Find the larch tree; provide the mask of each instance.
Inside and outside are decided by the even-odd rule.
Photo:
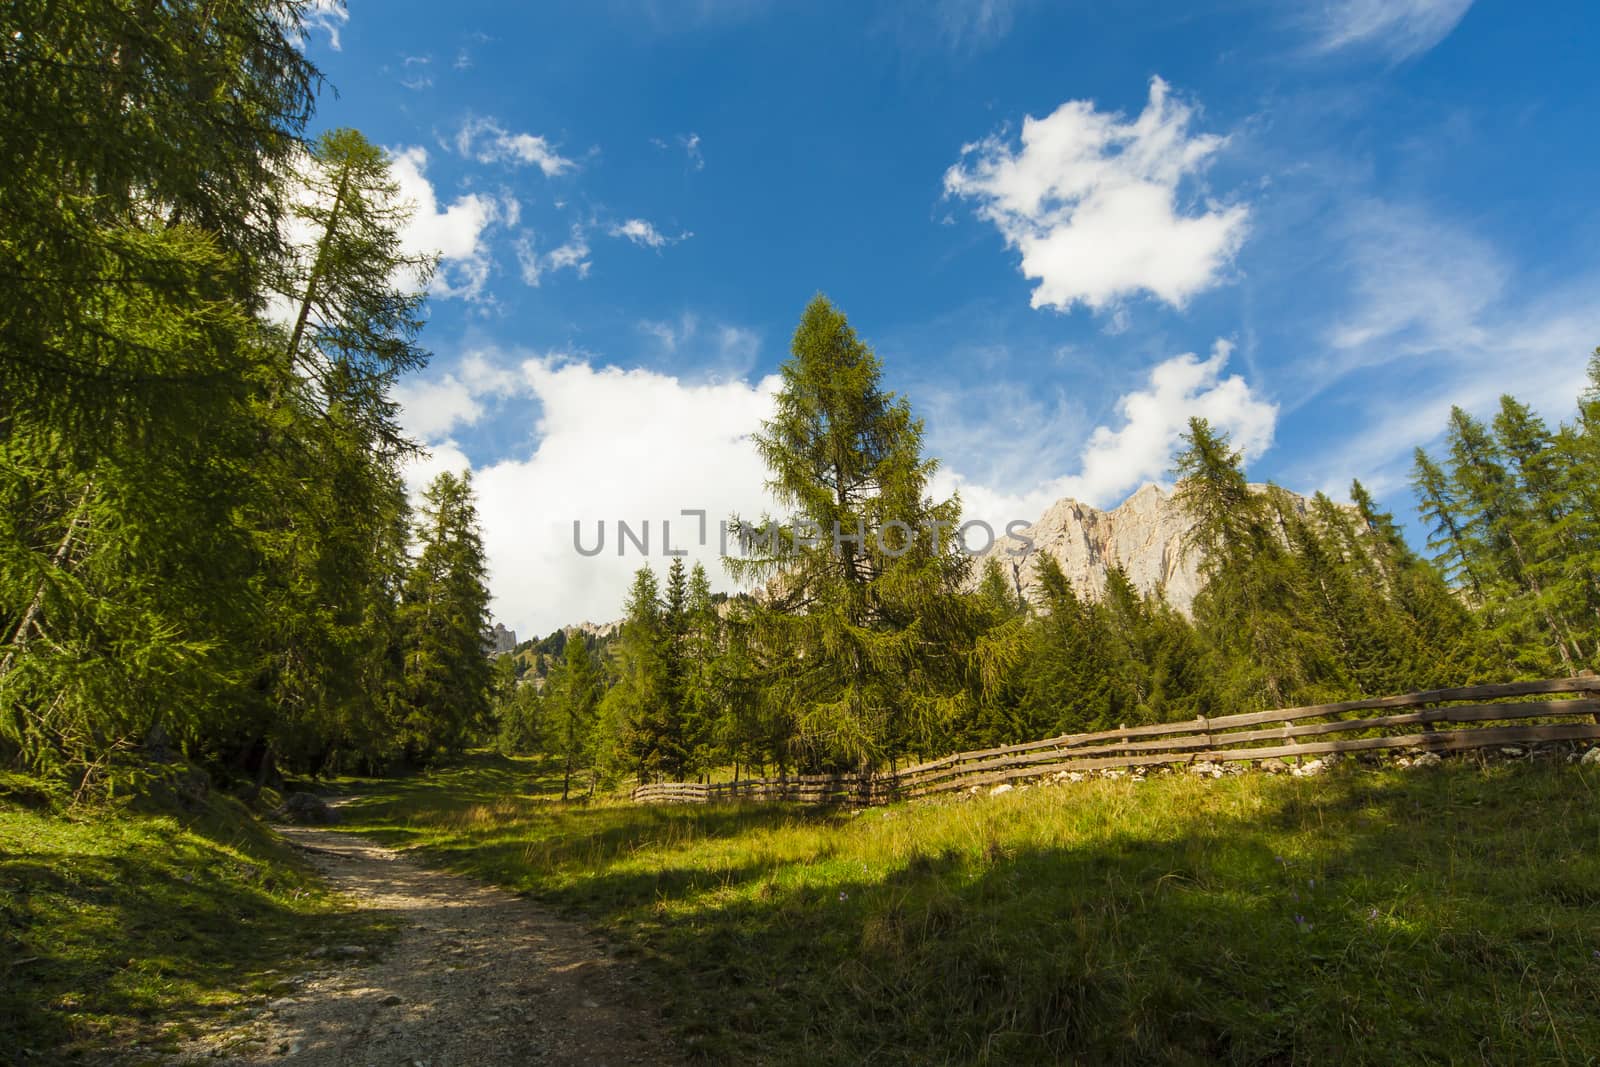
[[[927,486],[936,464],[922,455],[922,426],[905,399],[883,389],[880,359],[856,335],[841,311],[820,295],[806,308],[793,338],[772,417],[755,439],[771,476],[767,485],[791,521],[738,524],[748,553],[729,562],[735,576],[767,583],[758,617],[759,647],[768,658],[767,681],[793,715],[798,756],[809,765],[872,768],[910,749],[938,746],[964,707],[968,613],[959,592],[969,564],[954,541],[959,502],[930,500]]]

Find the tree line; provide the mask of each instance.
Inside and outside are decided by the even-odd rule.
[[[726,561],[754,592],[714,604],[704,569],[673,560],[663,583],[647,565],[635,574],[619,634],[599,641],[574,632],[544,685],[515,685],[513,662],[503,662],[497,701],[505,750],[554,750],[583,789],[607,778],[680,779],[703,775],[868,770],[922,757],[1084,731],[1447,686],[1570,673],[1600,665],[1600,354],[1595,357],[1575,421],[1555,431],[1509,396],[1491,428],[1453,411],[1444,467],[1418,451],[1415,482],[1422,516],[1433,525],[1429,556],[1420,555],[1358,480],[1343,505],[1318,492],[1307,502],[1272,485],[1251,486],[1238,451],[1204,419],[1191,420],[1175,463],[1176,499],[1193,523],[1184,550],[1197,553],[1203,585],[1187,617],[1113,567],[1099,598],[1075,588],[1049,554],[1037,554],[1035,593],[1025,600],[1010,560],[993,555],[977,566],[957,542],[958,499],[932,500],[921,425],[906,400],[882,388],[882,364],[833,305],[820,296],[806,309],[794,336],[773,415],[755,440],[784,516],[738,522],[758,551]],[[846,530],[861,536],[806,537],[804,530]]]
[[[399,237],[408,217],[382,151],[348,128],[307,137],[322,77],[302,52],[307,5],[297,0],[168,3],[157,13],[109,0],[11,6],[0,39],[0,160],[0,691],[0,759],[35,768],[100,762],[119,752],[156,747],[265,780],[279,766],[312,771],[423,761],[463,745],[488,722],[490,675],[481,644],[488,596],[469,479],[441,474],[413,515],[400,466],[418,450],[398,426],[393,384],[428,361],[419,340],[433,260],[406,252]]]

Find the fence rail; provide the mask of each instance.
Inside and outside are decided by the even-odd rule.
[[[633,800],[644,803],[704,803],[741,799],[829,803],[876,804],[1051,774],[1199,762],[1223,763],[1390,750],[1445,752],[1546,742],[1600,740],[1600,697],[1600,678],[1588,672],[1578,677],[1444,689],[1327,704],[1064,735],[1016,745],[957,753],[896,771],[875,774],[800,775],[714,783],[651,783],[633,789]],[[1326,740],[1300,740],[1342,733],[1367,733],[1363,736]],[[1354,712],[1390,712],[1365,718],[1349,718]],[[1422,727],[1421,732],[1391,733],[1401,727]],[[1439,724],[1465,728],[1437,730]]]

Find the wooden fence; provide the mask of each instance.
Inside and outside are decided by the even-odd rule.
[[[1054,774],[1201,762],[1221,763],[1311,757],[1383,750],[1414,750],[1437,753],[1534,743],[1600,740],[1599,678],[1589,671],[1580,677],[1457,688],[1061,736],[1016,745],[959,753],[895,771],[868,775],[843,774],[747,779],[735,782],[645,784],[632,791],[633,800],[646,803],[700,803],[742,799],[831,803],[876,804]],[[1363,736],[1316,740],[1337,733]],[[1361,712],[1385,712],[1360,719],[1350,716]]]

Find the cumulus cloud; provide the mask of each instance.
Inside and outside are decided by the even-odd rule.
[[[418,379],[405,379],[394,388],[393,397],[400,406],[400,420],[405,429],[418,440],[437,443],[446,440],[459,428],[476,424],[484,415],[488,398],[511,396],[517,392],[519,380],[515,373],[492,363],[481,353],[472,353],[464,358],[456,371]]]
[[[574,161],[561,155],[545,137],[526,133],[510,133],[494,120],[487,118],[472,118],[463,123],[455,138],[455,146],[458,154],[482,163],[505,163],[536,166],[546,177],[553,177],[578,167]]]
[[[1122,396],[1115,407],[1121,426],[1100,425],[1091,432],[1077,455],[1077,471],[1030,487],[986,484],[963,477],[956,468],[939,476],[936,483],[942,492],[960,491],[967,515],[985,519],[998,531],[1012,519],[1034,520],[1048,505],[1065,496],[1099,507],[1113,506],[1145,482],[1166,482],[1176,449],[1191,417],[1207,418],[1215,428],[1226,433],[1248,462],[1262,455],[1272,445],[1278,410],[1276,405],[1261,398],[1242,376],[1224,374],[1233,345],[1218,339],[1206,359],[1189,352],[1168,359],[1151,369],[1143,387]]]
[[[1329,52],[1354,47],[1373,48],[1399,60],[1428,51],[1446,37],[1465,15],[1474,0],[1335,0],[1320,7],[1313,29],[1318,50]]]
[[[438,254],[441,262],[430,289],[434,296],[481,299],[491,268],[486,230],[502,217],[503,206],[493,198],[480,193],[463,194],[442,208],[433,185],[426,175],[427,151],[418,145],[393,151],[391,171],[399,189],[400,199],[413,205],[413,216],[401,235],[403,248],[410,254]]]
[[[689,561],[702,560],[719,588],[731,588],[717,560],[719,521],[734,513],[754,515],[772,507],[763,485],[767,475],[748,438],[770,413],[777,377],[757,381],[693,382],[643,369],[618,369],[560,355],[510,357],[494,351],[476,353],[479,369],[442,376],[410,395],[443,397],[435,407],[405,405],[406,427],[433,444],[433,455],[417,462],[408,474],[414,487],[441,469],[460,469],[467,460],[455,436],[481,416],[483,400],[492,393],[526,409],[537,444],[531,454],[477,467],[474,473],[497,617],[528,635],[585,618],[604,620],[618,616],[632,572],[645,563],[664,569],[663,521],[670,526],[671,547],[690,550]],[[617,520],[625,520],[636,534],[649,522],[651,555],[642,558],[629,543],[626,554],[618,554]],[[573,543],[573,520],[581,521],[584,547],[595,546],[599,522],[605,522],[605,550],[592,558],[578,554]],[[706,546],[700,544],[699,518],[680,514],[687,509],[707,512]],[[458,402],[462,391],[479,406]]]
[[[963,147],[962,159],[945,173],[946,193],[975,201],[980,215],[995,225],[1010,246],[1020,251],[1022,274],[1037,281],[1031,305],[1067,311],[1081,301],[1093,310],[1109,309],[1125,299],[1145,292],[1177,308],[1218,281],[1246,236],[1249,212],[1242,204],[1183,205],[1179,200],[1179,185],[1202,172],[1228,139],[1217,135],[1189,133],[1195,109],[1172,96],[1164,80],[1152,78],[1146,107],[1135,120],[1097,110],[1092,101],[1068,101],[1046,118],[1025,117],[1019,147],[997,135]]]
[[[645,562],[664,567],[663,522],[670,525],[671,546],[704,563],[720,589],[733,589],[719,564],[718,521],[733,514],[752,516],[776,510],[764,484],[768,475],[749,439],[771,413],[779,378],[692,381],[644,368],[622,369],[564,355],[516,355],[486,349],[401,391],[404,426],[432,446],[432,454],[412,465],[407,477],[415,490],[439,470],[467,467],[462,433],[483,419],[490,403],[499,404],[499,419],[525,409],[535,445],[529,453],[478,466],[474,471],[498,617],[526,633],[544,633],[563,623],[616,618],[632,572]],[[1031,521],[1062,495],[1101,505],[1114,504],[1143,481],[1165,479],[1177,441],[1192,414],[1208,418],[1253,459],[1271,444],[1276,411],[1237,376],[1225,374],[1230,346],[1220,340],[1206,359],[1188,353],[1163,362],[1118,403],[1119,426],[1102,426],[1089,435],[1077,454],[1077,472],[1029,486],[977,481],[941,471],[933,488],[940,494],[960,490],[967,516],[989,519],[998,530],[1013,517]],[[618,552],[617,520],[638,532],[650,521],[650,557]],[[699,326],[677,343],[705,346],[707,359],[726,338],[724,332]],[[605,521],[605,551],[586,558],[573,545],[572,520],[580,520],[584,547],[593,549]],[[707,511],[706,544],[700,544],[699,518],[681,514],[685,509]]]

